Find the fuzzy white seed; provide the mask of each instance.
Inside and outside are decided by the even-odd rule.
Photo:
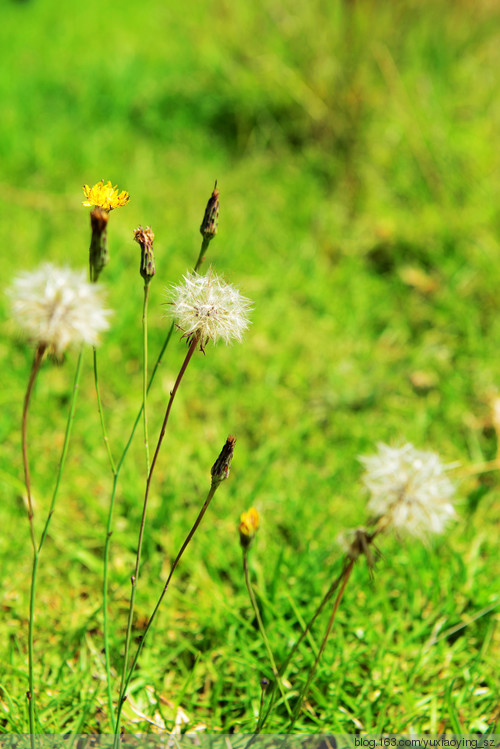
[[[76,272],[68,268],[58,268],[50,264],[44,264],[32,272],[25,272],[15,279],[8,292],[11,302],[12,315],[28,339],[37,345],[44,345],[57,356],[61,356],[69,346],[84,343],[95,345],[99,342],[99,334],[109,327],[108,317],[112,313],[102,307],[102,287],[86,282],[84,272]]]
[[[436,454],[432,452],[419,451],[412,444],[407,444],[400,448],[395,448],[379,443],[377,455],[359,458],[366,470],[362,479],[370,494],[368,510],[374,517],[384,519],[394,530],[404,532],[424,539],[429,534],[441,534],[448,524],[456,515],[452,502],[455,488],[445,473],[445,468]]]
[[[248,313],[251,308],[249,300],[241,295],[233,285],[227,283],[210,269],[203,277],[195,272],[186,274],[183,278],[183,283],[172,288],[168,295],[172,313],[178,326],[187,338],[198,337],[202,346],[209,340],[216,342],[220,338],[228,344],[233,340],[241,341],[243,333],[249,325]]]

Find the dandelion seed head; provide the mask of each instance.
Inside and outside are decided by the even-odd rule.
[[[50,264],[44,264],[34,271],[23,273],[15,279],[9,293],[13,317],[29,339],[38,345],[43,344],[58,357],[72,344],[87,343],[95,346],[99,341],[99,334],[109,327],[108,317],[112,312],[103,309],[101,290],[97,285],[86,282],[84,272],[76,272],[68,268],[58,268]]]
[[[209,340],[216,342],[220,338],[228,344],[234,339],[241,341],[243,333],[249,325],[248,313],[251,302],[241,295],[233,285],[227,283],[210,269],[204,277],[195,272],[186,274],[181,285],[173,287],[169,296],[173,314],[178,326],[187,338],[198,337],[202,345]]]
[[[380,442],[377,455],[359,458],[366,469],[362,479],[370,494],[368,509],[376,518],[383,518],[394,530],[404,532],[424,539],[429,534],[441,534],[448,524],[457,515],[451,501],[455,491],[437,454],[418,450],[410,443],[396,449]]]

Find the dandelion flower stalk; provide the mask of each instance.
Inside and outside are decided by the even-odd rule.
[[[147,316],[148,312],[149,286],[147,283],[144,287],[144,295],[142,319],[143,335],[143,403],[142,405],[143,417],[144,442],[146,461],[146,474],[149,474],[150,466],[148,427],[147,394],[147,372],[148,352],[147,339],[148,333]]]
[[[158,611],[167,592],[174,573],[184,553],[200,524],[218,488],[229,476],[236,438],[230,434],[221,452],[211,470],[211,485],[204,503],[195,521],[175,558],[164,586],[143,634],[127,674],[124,678],[120,691],[115,733],[118,734],[122,710],[128,687],[145,642],[146,637],[152,626]],[[124,666],[124,676],[127,665],[125,661]]]
[[[204,277],[188,273],[184,278],[184,283],[172,289],[170,294],[172,313],[189,344],[188,350],[171,392],[155,452],[147,478],[138,538],[135,567],[131,580],[131,592],[121,679],[119,709],[125,696],[125,682],[128,663],[135,598],[139,573],[140,561],[148,501],[154,471],[165,434],[171,410],[177,391],[193,354],[198,346],[202,352],[209,339],[215,343],[221,336],[228,344],[232,339],[241,340],[243,331],[247,328],[249,323],[247,314],[250,304],[233,286],[225,283],[210,270]],[[115,732],[119,731],[119,715],[116,716]]]
[[[143,229],[140,225],[134,233],[134,240],[139,243],[141,250],[140,274],[144,280],[144,295],[142,321],[143,333],[143,400],[142,405],[146,462],[146,475],[149,474],[150,466],[148,428],[147,405],[147,380],[148,358],[148,345],[147,318],[150,283],[155,274],[155,262],[153,250],[153,245],[154,235],[150,227]]]
[[[451,499],[454,493],[454,487],[446,475],[445,469],[436,453],[417,450],[413,445],[407,444],[400,448],[394,448],[379,443],[377,455],[360,458],[366,469],[363,482],[370,492],[368,507],[371,517],[368,523],[375,528],[371,533],[362,528],[351,532],[342,572],[332,588],[326,594],[306,630],[307,632],[334,591],[341,584],[319,650],[300,693],[289,728],[290,732],[296,721],[331,632],[338,609],[356,561],[361,554],[365,555],[369,564],[373,565],[371,547],[376,537],[391,530],[399,534],[405,533],[426,541],[429,535],[443,533],[447,525],[456,515]]]
[[[307,679],[302,688],[294,710],[292,718],[288,731],[291,732],[299,715],[302,705],[314,676],[320,660],[324,651],[331,631],[334,623],[335,617],[353,569],[355,560],[351,559],[344,570],[342,577],[342,583],[339,591],[336,597],[334,605],[319,649],[315,659],[309,671]]]
[[[100,274],[109,262],[109,256],[107,238],[108,212],[98,206],[91,211],[90,217],[91,221],[91,241],[89,251],[89,273],[91,282],[97,282]]]
[[[290,663],[301,644],[310,632],[315,623],[343,580],[346,572],[346,568],[351,560],[347,557],[339,574],[331,584],[321,601],[315,612],[292,647],[285,660],[279,669],[280,678],[283,678]],[[277,686],[277,682],[274,683],[267,708],[265,713],[260,718],[255,731],[256,735],[261,732],[274,706]]]
[[[250,600],[271,667],[276,682],[281,694],[289,716],[291,716],[291,711],[282,686],[281,679],[269,642],[257,601],[251,582],[250,577],[248,561],[248,552],[259,525],[259,517],[256,508],[251,508],[248,512],[244,512],[241,516],[239,525],[240,543],[242,550],[244,578]]]
[[[159,368],[163,362],[163,358],[171,339],[175,326],[174,320],[170,326],[155,363],[153,367],[147,388],[147,394],[149,393]],[[205,253],[208,248],[210,242],[214,237],[217,232],[216,230],[209,239],[203,235],[202,246],[194,267],[194,273],[198,272],[205,258]],[[128,440],[123,450],[119,465],[122,464],[131,444],[136,430],[142,415],[142,403],[134,423]],[[218,190],[215,203],[213,193],[207,204],[206,214],[209,207],[216,206],[217,224],[218,218],[219,202],[218,197],[219,195]],[[202,222],[202,228],[204,223]]]
[[[116,467],[111,494],[108,514],[104,556],[103,595],[104,617],[104,643],[108,689],[108,697],[110,718],[114,733],[113,716],[113,705],[111,689],[111,676],[109,646],[109,632],[107,618],[108,582],[108,566],[110,541],[112,532],[115,497],[120,473],[133,440],[135,432],[143,414],[143,404],[141,404],[129,436]],[[147,386],[146,395],[149,393],[159,368],[162,363],[165,352],[170,342],[175,326],[175,321],[172,321],[161,349],[158,355]],[[203,238],[202,249],[198,257],[194,270],[198,271],[203,261],[205,252],[209,242]]]
[[[24,273],[16,278],[9,292],[11,299],[13,315],[29,340],[35,343],[35,353],[24,402],[22,420],[22,451],[33,559],[30,589],[28,640],[29,719],[32,747],[34,743],[35,727],[34,630],[37,573],[40,555],[49,529],[57,498],[68,448],[81,368],[82,354],[80,350],[65,437],[50,507],[39,543],[36,539],[28,449],[28,414],[35,382],[46,352],[61,357],[71,344],[96,343],[100,333],[108,327],[107,317],[109,313],[102,308],[99,294],[96,289],[85,281],[82,275],[67,269],[59,269],[46,263],[34,272]]]
[[[34,668],[34,625],[36,582],[36,576],[39,556],[34,527],[34,519],[28,451],[27,428],[29,407],[34,386],[42,361],[45,349],[44,343],[36,349],[25,396],[22,420],[22,446],[23,462],[28,510],[28,516],[33,553],[32,570],[30,593],[28,632],[28,678],[29,688],[27,694],[29,713],[30,737],[32,749],[34,747],[35,723],[35,691]]]
[[[29,408],[34,386],[42,363],[46,348],[46,344],[40,344],[36,349],[25,395],[22,418],[22,446],[23,464],[28,511],[28,518],[30,526],[30,532],[33,549],[36,550],[36,541],[33,516],[34,518],[29,462],[27,433]]]
[[[34,672],[34,630],[37,576],[40,555],[49,530],[50,524],[54,511],[67,455],[76,405],[83,356],[81,350],[77,363],[65,435],[50,507],[41,536],[39,544],[33,546],[33,553],[32,574],[30,588],[28,645],[29,677],[29,690],[28,694],[30,731],[32,738],[35,733],[35,695]],[[33,516],[31,511],[30,525],[33,539],[34,539]]]
[[[178,389],[188,365],[199,342],[197,338],[193,338],[170,395],[160,434],[147,478],[143,507],[139,530],[136,558],[134,571],[131,577],[131,591],[125,643],[118,712],[115,725],[115,733],[119,733],[119,728],[122,704],[125,696],[125,687],[132,630],[132,626],[136,592],[139,574],[140,562],[148,502],[151,484],[160,449],[164,438],[173,402]]]
[[[105,423],[104,414],[101,398],[99,380],[97,350],[93,347],[93,360],[94,382],[97,404],[103,439],[108,457],[113,480],[110,504],[108,514],[105,543],[103,573],[103,637],[108,701],[110,720],[113,728],[113,704],[111,674],[111,664],[109,646],[108,594],[109,564],[109,550],[112,531],[112,519],[119,474],[124,455],[122,461],[117,465],[114,460]]]

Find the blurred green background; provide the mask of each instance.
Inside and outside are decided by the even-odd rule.
[[[186,730],[253,731],[263,678],[271,673],[245,592],[237,534],[238,514],[254,504],[263,521],[250,561],[273,651],[281,663],[339,567],[338,532],[364,521],[366,501],[357,456],[373,452],[378,441],[438,451],[445,463],[456,463],[460,521],[432,547],[387,538],[373,581],[362,562],[350,585],[298,730],[306,732],[492,732],[498,716],[498,477],[480,465],[497,458],[497,395],[500,382],[499,249],[500,7],[494,2],[298,0],[94,2],[63,6],[53,0],[2,1],[0,31],[0,215],[5,283],[44,260],[86,269],[90,222],[80,186],[103,178],[130,192],[131,202],[109,216],[110,264],[103,275],[114,323],[99,353],[102,392],[113,453],[119,455],[141,401],[141,281],[133,231],[139,223],[154,228],[157,271],[150,299],[150,363],[154,360],[166,333],[165,290],[195,264],[200,245],[199,224],[216,178],[221,202],[219,231],[206,260],[253,301],[252,325],[243,345],[210,347],[193,361],[180,391],[153,488],[135,626],[143,628],[170,565],[206,494],[209,470],[229,432],[239,438],[230,480],[220,491],[185,559],[134,682],[124,726],[130,732],[172,729],[179,706],[188,714]],[[59,503],[41,564],[36,643],[41,731],[108,731],[102,661],[101,561],[111,480],[93,393],[91,351],[87,353],[70,454]],[[0,549],[3,617],[0,660],[0,732],[25,732],[27,592],[31,564],[28,525],[23,501],[19,422],[32,351],[16,334],[3,296],[4,332],[0,345],[2,364]],[[37,385],[29,427],[38,522],[45,516],[59,455],[76,357],[71,352],[62,367],[47,362]],[[112,550],[113,666],[119,668],[131,572],[143,492],[144,457],[139,430],[120,482]],[[150,396],[151,443],[155,440],[185,348],[176,338]],[[300,690],[325,621],[290,673],[290,689]],[[279,705],[266,731],[286,731],[286,711]]]

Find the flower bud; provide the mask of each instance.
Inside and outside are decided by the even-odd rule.
[[[153,249],[154,234],[149,226],[144,229],[140,225],[134,232],[134,240],[140,244],[141,250],[140,273],[144,280],[146,285],[149,284],[155,273],[155,262]]]
[[[216,180],[213,192],[207,204],[202,223],[200,227],[200,232],[207,241],[210,241],[217,233],[218,229],[219,207],[219,192],[217,188],[217,182]]]
[[[241,514],[239,527],[240,543],[243,549],[248,548],[252,542],[259,527],[259,514],[256,508],[252,507],[248,511]]]
[[[109,216],[107,211],[102,208],[97,206],[90,213],[92,235],[89,254],[90,276],[92,282],[97,282],[99,275],[109,261],[109,255],[107,247],[107,225]]]
[[[229,476],[231,462],[233,457],[234,447],[236,440],[235,436],[229,435],[223,448],[219,456],[211,469],[212,482],[212,486],[217,486]]]

